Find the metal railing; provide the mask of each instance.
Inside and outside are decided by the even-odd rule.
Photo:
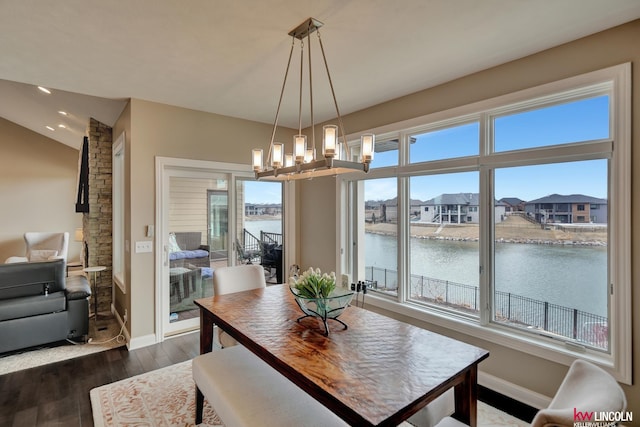
[[[242,263],[254,263],[258,262],[264,264],[265,250],[266,245],[278,246],[282,245],[282,233],[277,233],[260,231],[260,239],[247,230],[243,228],[242,239],[236,241],[236,245],[238,260]]]
[[[494,315],[497,322],[521,328],[532,329],[559,338],[564,338],[607,351],[609,342],[608,321],[606,317],[572,308],[534,299],[508,292],[496,291],[494,295]],[[412,300],[444,306],[471,314],[479,315],[479,287],[417,275],[411,275],[410,296]],[[397,293],[398,282],[397,271],[368,265],[365,269],[365,279],[374,290],[386,293]]]
[[[282,233],[269,232],[261,231],[260,234],[260,239],[262,242],[275,244],[276,245],[282,245]]]
[[[236,248],[238,260],[241,263],[252,263],[260,258],[261,250],[260,240],[254,235],[245,229],[243,229],[243,233],[241,235],[241,240],[236,238]]]

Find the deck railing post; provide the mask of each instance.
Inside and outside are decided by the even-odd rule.
[[[445,302],[448,303],[449,303],[449,283],[447,280],[445,283]]]
[[[544,325],[543,329],[546,331],[548,331],[548,312],[549,304],[546,300],[544,303]]]

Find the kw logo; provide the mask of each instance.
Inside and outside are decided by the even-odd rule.
[[[578,412],[577,408],[574,408],[574,422],[587,421],[592,421],[594,417],[594,411],[590,412],[584,411],[585,412],[579,411]]]

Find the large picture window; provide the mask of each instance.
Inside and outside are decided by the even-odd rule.
[[[353,203],[364,205],[352,211],[355,224],[344,233],[345,245],[357,251],[344,259],[358,259],[358,269],[346,262],[348,272],[372,286],[372,304],[418,317],[560,362],[563,354],[586,355],[610,368],[620,381],[630,381],[630,240],[625,230],[629,226],[630,152],[628,64],[502,97],[397,125],[397,136],[384,127],[386,137],[398,141],[398,167],[380,168],[365,178],[352,178]],[[383,219],[379,213],[381,205],[386,207]]]

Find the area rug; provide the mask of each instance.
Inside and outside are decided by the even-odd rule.
[[[95,321],[91,319],[89,325],[89,335],[91,338],[91,342],[84,344],[73,344],[68,342],[56,343],[4,354],[0,356],[0,375],[62,361],[119,347],[126,343],[119,324],[114,317],[106,320],[100,320],[98,329],[95,325]]]
[[[195,425],[195,385],[192,378],[191,361],[186,361],[181,363],[92,389],[90,393],[95,427],[113,427],[136,426],[159,427],[172,426],[191,427]],[[529,424],[479,401],[478,408],[478,425],[482,427],[525,427]],[[203,422],[200,426],[222,426],[221,420],[205,399]],[[410,425],[405,422],[403,426]]]
[[[173,426],[188,427],[195,426],[195,384],[192,379],[191,360],[92,389],[90,393],[94,423],[94,427],[117,427],[132,426],[165,427]],[[220,419],[205,399],[202,427],[207,426],[222,426]]]

